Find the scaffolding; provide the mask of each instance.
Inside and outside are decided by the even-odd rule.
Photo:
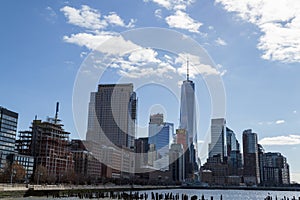
[[[64,131],[61,124],[55,124],[48,120],[47,122],[43,122],[40,120],[34,120],[32,124],[32,142],[31,146],[33,155],[35,159],[35,166],[42,165],[46,167],[49,175],[55,175],[59,178],[65,173],[73,169],[73,161],[72,154],[69,149],[69,132]]]
[[[54,175],[59,181],[63,175],[71,171],[73,171],[74,167],[73,155],[72,154],[69,147],[69,137],[70,133],[65,131],[63,128],[63,124],[61,124],[61,120],[58,119],[58,108],[59,104],[57,103],[56,107],[56,111],[55,118],[50,118],[48,117],[46,121],[38,120],[37,117],[33,120],[32,125],[30,131],[23,131],[19,132],[19,137],[17,141],[16,147],[19,153],[21,153],[24,155],[29,155],[34,157],[34,169],[39,165],[46,167],[48,175]]]

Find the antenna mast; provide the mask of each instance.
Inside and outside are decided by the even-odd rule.
[[[189,58],[187,56],[187,81],[189,81]]]
[[[54,118],[55,122],[54,120],[55,124],[57,124],[58,120],[59,105],[59,102],[56,103],[56,107],[55,120]]]

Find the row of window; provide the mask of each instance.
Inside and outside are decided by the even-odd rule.
[[[11,143],[15,143],[15,139],[11,138],[5,137],[0,136],[0,141],[2,141]]]
[[[13,126],[5,124],[1,124],[1,129],[2,127],[6,129],[15,131],[16,132],[17,127],[15,126]]]
[[[15,144],[8,143],[4,143],[4,145],[8,145],[7,146],[3,146],[3,144],[1,141],[0,143],[0,150],[9,151],[14,151],[15,148]]]
[[[18,119],[4,114],[2,115],[2,119],[6,119],[14,122],[17,122]]]
[[[1,123],[3,124],[12,125],[10,126],[15,126],[16,127],[17,126],[17,122],[13,122],[5,119],[2,119]]]
[[[1,127],[0,135],[4,137],[6,137],[10,138],[15,139],[16,135],[15,131],[4,129],[6,128]]]

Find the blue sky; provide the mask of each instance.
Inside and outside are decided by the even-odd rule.
[[[209,92],[205,82],[205,77],[215,75],[223,80],[226,97],[226,115],[227,125],[235,131],[240,142],[242,131],[249,128],[258,133],[259,139],[266,151],[279,151],[286,156],[291,166],[292,180],[300,181],[300,163],[296,160],[300,145],[300,96],[299,92],[300,56],[300,22],[300,3],[295,0],[279,0],[275,2],[246,0],[238,3],[233,0],[195,1],[170,0],[92,1],[12,1],[3,1],[0,10],[1,37],[0,72],[0,105],[19,113],[19,130],[28,129],[35,115],[43,119],[54,114],[56,101],[60,102],[61,106],[59,114],[65,125],[66,130],[72,132],[71,137],[79,137],[73,119],[72,102],[73,90],[76,77],[83,65],[89,61],[89,54],[94,50],[103,53],[109,49],[96,49],[102,42],[110,38],[120,39],[120,51],[124,41],[130,42],[130,35],[119,37],[119,33],[137,28],[151,27],[166,28],[176,31],[196,41],[203,47],[214,63],[214,66],[202,65],[204,60],[189,55],[192,65],[197,69],[191,78],[196,83],[197,97],[199,101],[199,141],[205,140],[208,134],[212,107]],[[141,51],[125,55],[99,80],[106,82],[112,82],[122,77],[133,82],[145,77],[152,79],[157,69],[146,71],[129,67],[143,67],[162,62],[160,74],[165,77],[170,72],[177,74],[179,79],[184,79],[184,60],[185,54],[180,55],[156,49],[142,48]],[[177,127],[179,117],[178,98],[165,88],[154,85],[146,85],[137,89],[139,97],[139,135],[145,135],[150,113],[163,111],[166,116],[166,121],[173,122]],[[85,116],[80,131],[84,132]],[[128,45],[137,45],[131,41]],[[87,111],[87,104],[82,107]],[[119,53],[114,49],[111,53]],[[136,77],[129,77],[135,73]]]

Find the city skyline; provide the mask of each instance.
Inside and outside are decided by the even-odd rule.
[[[296,33],[299,29],[295,21],[300,18],[299,5],[296,1],[275,1],[273,7],[263,0],[260,5],[248,0],[236,5],[233,1],[216,0],[211,2],[191,1],[135,1],[127,2],[126,8],[115,1],[102,3],[81,1],[77,2],[38,2],[18,3],[5,1],[1,11],[1,23],[3,27],[1,34],[3,41],[0,58],[2,79],[0,91],[2,95],[0,105],[19,113],[18,131],[27,130],[30,123],[36,115],[44,119],[49,115],[54,114],[53,104],[59,100],[62,108],[60,113],[65,125],[65,129],[72,133],[71,137],[79,138],[72,115],[72,94],[75,78],[80,65],[91,50],[95,48],[93,44],[123,31],[151,26],[176,30],[194,39],[204,47],[216,64],[224,82],[227,99],[226,120],[229,126],[233,128],[239,141],[242,141],[242,132],[246,129],[251,128],[258,133],[258,142],[263,144],[266,151],[278,151],[287,156],[291,167],[292,180],[300,181],[300,165],[297,161],[297,154],[300,142],[299,130],[300,126],[299,83],[298,74],[300,73],[298,52],[295,46],[299,46],[299,38]],[[201,95],[200,107],[201,114],[198,131],[200,135],[198,141],[201,145],[208,133],[210,122],[209,94],[203,81],[194,72],[191,79],[197,83],[197,96]],[[150,107],[161,102],[165,106],[164,93],[160,91],[156,92],[162,98],[152,102],[149,98],[154,96],[156,88],[145,87],[143,92],[139,87],[138,96],[147,100],[141,108],[140,127],[147,127],[149,112],[165,111],[160,107]],[[174,123],[174,128],[179,126],[179,109],[170,110],[166,105],[166,120]],[[182,75],[186,72],[183,66],[187,62],[177,60],[177,72]],[[149,50],[144,57],[165,61],[154,52]],[[190,64],[196,66],[197,60],[190,57]],[[132,55],[130,60],[138,62],[138,55]],[[94,21],[84,21],[84,16],[91,16]],[[178,103],[172,101],[170,106],[179,108]],[[203,70],[201,76],[212,71]],[[89,106],[84,104],[86,111]],[[173,62],[177,58],[173,55]],[[185,55],[180,56],[186,59]]]

